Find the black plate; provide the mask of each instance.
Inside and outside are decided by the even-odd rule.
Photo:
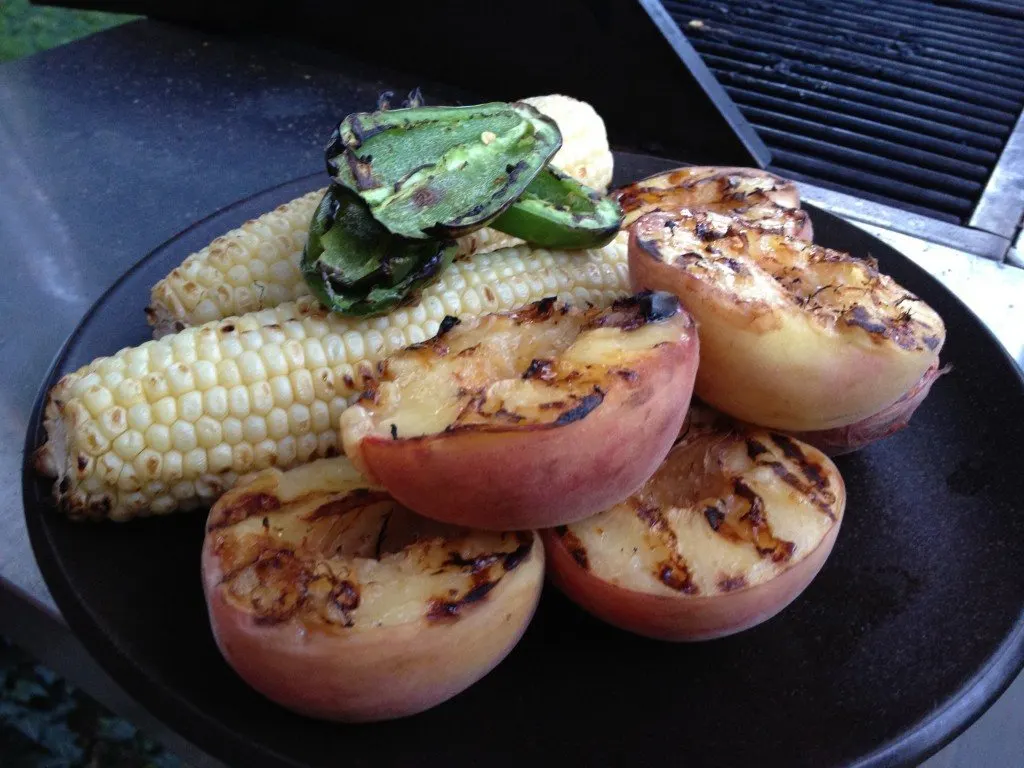
[[[52,509],[46,485],[25,464],[24,489],[27,522],[36,556],[60,609],[81,640],[120,684],[168,725],[211,754],[237,766],[537,765],[561,760],[570,765],[884,765],[916,762],[966,728],[1010,682],[1024,663],[1024,520],[1018,462],[1024,439],[1024,385],[1019,370],[980,321],[934,279],[885,244],[833,216],[810,207],[818,243],[878,258],[884,269],[942,313],[950,335],[942,358],[956,368],[939,382],[907,431],[838,462],[850,493],[845,522],[831,559],[804,595],[778,617],[742,635],[703,644],[673,645],[646,640],[603,626],[548,589],[535,620],[512,655],[481,683],[433,711],[399,722],[361,726],[333,725],[300,718],[266,701],[246,687],[220,658],[208,627],[198,573],[203,514],[188,514],[121,525],[72,524]],[[150,336],[142,314],[152,285],[185,257],[232,227],[322,183],[309,176],[266,191],[192,226],[142,260],[98,301],[62,350],[41,390],[30,425],[26,455],[39,442],[42,397],[60,374]],[[620,178],[635,178],[658,167],[647,159],[620,155]]]

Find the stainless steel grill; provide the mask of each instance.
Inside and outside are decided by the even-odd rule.
[[[794,0],[665,0],[664,6],[774,154],[773,169],[785,175],[957,224],[969,223],[1024,105],[1024,15],[1007,4],[964,1],[940,5],[928,0],[846,0],[837,3]]]

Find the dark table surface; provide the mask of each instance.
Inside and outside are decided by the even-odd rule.
[[[43,631],[34,636],[24,628],[38,625],[25,611],[39,611],[60,626],[59,616],[32,560],[21,516],[20,482],[22,442],[33,398],[50,361],[91,304],[122,272],[150,250],[196,220],[228,204],[288,179],[319,170],[326,128],[352,108],[372,108],[384,83],[353,62],[289,42],[232,38],[144,20],[0,68],[0,266],[0,303],[7,321],[0,328],[0,483],[13,490],[0,505],[7,543],[0,547],[0,631],[10,632],[45,656],[54,640]],[[1024,687],[1019,679],[1009,695],[984,719],[935,761],[937,766],[1024,765]],[[1024,272],[956,254],[936,254],[967,290],[998,286],[1007,297],[1024,292]],[[453,99],[464,95],[394,74],[387,83],[406,89],[423,84],[429,99]],[[63,637],[60,657],[67,668],[89,663],[75,660],[75,645]],[[968,301],[994,328],[1002,315],[990,318]],[[958,750],[959,743],[972,739],[980,746]]]

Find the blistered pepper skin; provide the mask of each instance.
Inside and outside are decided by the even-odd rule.
[[[356,195],[333,184],[326,192],[313,217],[301,264],[303,277],[318,300],[331,310],[345,315],[368,316],[384,313],[414,298],[418,291],[434,279],[454,258],[458,246],[451,240],[409,240],[392,234],[373,218],[366,206]]]
[[[535,178],[518,201],[491,223],[492,228],[523,239],[540,247],[556,249],[576,249],[601,247],[611,241],[619,231],[623,220],[622,210],[616,202],[549,166]]]
[[[326,150],[327,168],[335,182],[362,197],[374,217],[392,233],[415,239],[458,237],[484,226],[515,202],[561,146],[561,135],[555,122],[527,104],[492,103],[468,107],[420,107],[349,115],[339,125]]]

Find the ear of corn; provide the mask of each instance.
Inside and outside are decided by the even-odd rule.
[[[311,294],[298,269],[313,213],[323,193],[322,189],[292,201],[228,233],[188,258],[153,288],[147,315],[157,337],[190,326],[273,307]],[[523,99],[555,120],[563,134],[563,145],[552,161],[554,165],[583,183],[603,191],[611,181],[613,161],[603,121],[589,104],[564,96],[553,95]],[[488,228],[483,228],[459,239],[458,258],[520,244],[521,240]]]
[[[446,314],[465,317],[515,308],[551,295],[604,306],[629,291],[624,234],[611,244],[591,251],[542,251],[521,246],[473,256],[455,263],[411,305],[374,319],[345,318],[326,312],[311,296],[239,317],[214,321],[99,359],[60,380],[50,393],[44,416],[48,438],[35,457],[39,470],[56,478],[55,496],[71,517],[126,519],[209,503],[251,473],[271,466],[286,468],[338,452],[336,430],[340,414],[377,361],[396,350],[433,336]]]

